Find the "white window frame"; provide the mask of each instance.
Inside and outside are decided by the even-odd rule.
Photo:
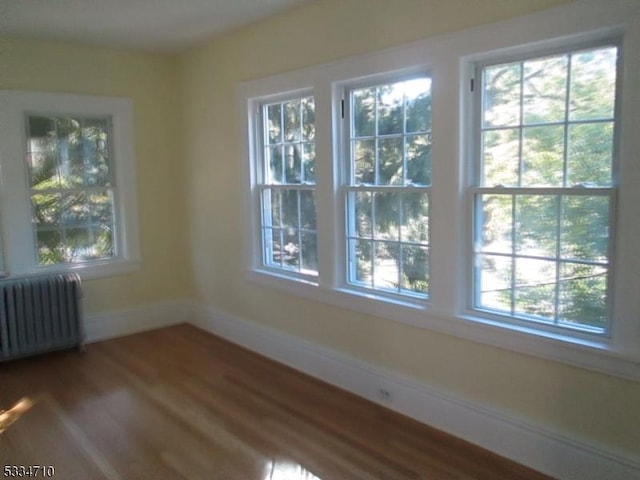
[[[340,117],[341,133],[343,140],[338,156],[334,161],[340,174],[340,199],[345,209],[344,226],[342,227],[344,247],[344,261],[340,268],[343,275],[339,276],[339,281],[345,291],[351,291],[373,296],[383,300],[391,300],[416,306],[420,308],[429,301],[429,291],[425,295],[382,289],[361,285],[356,281],[350,281],[354,267],[349,251],[349,240],[356,235],[350,218],[353,214],[354,207],[348,198],[350,194],[360,192],[368,192],[372,194],[382,192],[402,194],[403,193],[425,193],[431,198],[432,184],[416,186],[398,185],[359,185],[354,182],[353,161],[353,153],[351,145],[351,139],[353,127],[352,107],[350,100],[350,93],[355,90],[423,78],[428,78],[431,82],[431,74],[426,70],[418,70],[409,74],[402,72],[395,74],[385,74],[366,79],[353,82],[341,82]],[[404,240],[397,239],[391,242],[400,245],[406,244]],[[403,139],[408,135],[404,130],[399,134]],[[376,131],[373,136],[378,141],[380,137]],[[378,163],[376,159],[374,167],[377,171]],[[431,135],[431,130],[424,134]]]
[[[42,92],[5,90],[0,92],[0,163],[1,167],[0,208],[4,263],[3,276],[17,276],[74,271],[84,278],[102,277],[130,272],[139,268],[140,260],[135,180],[135,162],[133,140],[133,108],[131,100],[124,98]],[[51,265],[38,265],[35,253],[35,236],[31,218],[31,202],[26,160],[26,119],[28,115],[96,117],[110,117],[112,125],[111,154],[111,173],[114,183],[112,190],[114,199],[114,257],[92,261]]]
[[[250,213],[245,230],[248,280],[270,288],[362,313],[498,347],[640,381],[640,320],[640,297],[636,292],[640,279],[640,260],[635,239],[640,238],[640,224],[637,220],[637,207],[640,203],[640,168],[637,162],[640,138],[636,133],[640,114],[640,99],[636,87],[640,72],[640,7],[623,1],[602,2],[592,1],[574,3],[507,21],[419,41],[402,46],[243,83],[238,86],[239,149],[242,163],[246,168],[242,188],[246,192],[244,208]],[[572,332],[551,331],[532,325],[512,323],[480,314],[471,307],[472,242],[473,234],[469,190],[473,186],[474,138],[473,96],[470,86],[476,64],[498,57],[524,56],[567,46],[603,41],[613,37],[621,38],[622,69],[618,94],[622,99],[618,123],[619,182],[617,198],[614,274],[613,322],[609,337],[595,337]],[[351,288],[345,283],[346,231],[343,165],[340,161],[345,142],[341,111],[345,87],[427,71],[432,79],[432,195],[430,205],[430,297],[427,301],[415,302]],[[256,260],[255,241],[259,242],[252,152],[254,140],[251,136],[255,99],[309,89],[314,92],[316,112],[317,195],[319,278],[314,284],[264,271]]]
[[[260,266],[265,272],[269,272],[286,277],[290,277],[311,283],[317,283],[317,275],[289,268],[270,265],[267,261],[266,239],[264,238],[265,224],[265,215],[271,213],[265,211],[263,201],[264,192],[271,190],[283,190],[310,191],[315,195],[317,183],[300,183],[296,184],[284,183],[269,183],[267,179],[267,159],[264,154],[267,146],[264,142],[267,132],[267,126],[265,120],[265,109],[267,105],[294,100],[299,100],[303,98],[313,97],[313,93],[310,89],[272,97],[256,99],[252,100],[252,108],[255,113],[254,131],[252,136],[255,140],[255,148],[252,153],[254,161],[253,169],[255,181],[257,207],[260,211],[259,221],[260,253],[259,251]],[[302,230],[298,229],[299,236]],[[255,256],[258,258],[258,251]],[[300,142],[304,143],[301,138]]]
[[[509,55],[499,54],[491,58],[486,58],[474,65],[473,81],[475,85],[472,102],[473,113],[469,117],[469,129],[473,131],[473,139],[469,146],[473,151],[470,169],[472,177],[468,195],[471,214],[470,227],[474,232],[471,236],[472,243],[481,230],[477,213],[480,208],[476,203],[475,197],[482,194],[545,195],[555,196],[576,195],[605,198],[609,201],[609,220],[608,225],[610,229],[607,266],[609,279],[607,287],[607,303],[606,307],[607,323],[603,331],[583,325],[569,326],[560,326],[542,319],[496,312],[478,305],[479,285],[480,281],[477,266],[470,264],[468,291],[470,295],[468,301],[469,313],[476,316],[519,326],[530,327],[588,340],[599,337],[611,337],[612,299],[615,259],[614,250],[617,228],[615,217],[618,188],[618,133],[620,125],[620,112],[621,42],[618,36],[594,40],[567,41],[558,46],[554,45],[538,50],[533,48],[521,54]],[[488,66],[539,59],[560,54],[568,54],[600,47],[616,47],[618,51],[618,61],[616,67],[616,90],[618,94],[614,104],[613,120],[614,126],[612,161],[612,185],[595,188],[571,186],[559,187],[481,186],[481,172],[482,88],[482,70]],[[561,125],[566,126],[571,124],[567,113]],[[521,254],[513,253],[509,255],[520,259]],[[561,264],[560,260],[556,258],[556,263]],[[471,253],[472,260],[476,254]],[[526,128],[526,124],[519,127]]]

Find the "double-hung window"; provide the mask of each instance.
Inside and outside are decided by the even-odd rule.
[[[113,155],[111,117],[57,116],[26,115],[26,158],[33,225],[36,242],[36,260],[39,265],[71,264],[112,258],[115,253],[114,194],[111,165]]]
[[[2,168],[0,196],[1,224],[6,276],[73,270],[86,277],[101,276],[130,271],[138,266],[137,218],[133,145],[133,111],[131,101],[123,98],[21,91],[0,91],[3,108],[0,112],[0,157]]]
[[[309,95],[272,102],[266,102],[260,105],[261,133],[259,140],[260,148],[259,189],[261,210],[262,262],[264,267],[305,278],[315,278],[318,274],[316,213],[315,200],[316,171],[315,156],[315,106],[313,96]]]
[[[513,61],[483,64],[477,69],[476,78],[480,79],[477,126],[479,144],[473,194],[475,218],[473,308],[520,321],[607,335],[610,327],[612,247],[616,185],[615,137],[616,125],[617,45],[612,43]]]
[[[429,294],[429,201],[431,181],[431,79],[427,76],[394,82],[369,85],[348,90],[347,119],[346,125],[348,130],[346,199],[347,219],[347,281],[349,285],[378,292],[424,298]]]
[[[632,129],[640,106],[633,88],[640,66],[634,57],[640,38],[626,22],[624,8],[604,22],[598,9],[577,5],[567,9],[586,12],[561,23],[550,13],[544,30],[538,17],[519,19],[517,29],[509,22],[307,68],[243,83],[238,90],[242,108],[240,150],[247,166],[247,237],[249,278],[273,288],[343,308],[547,358],[637,377],[639,300],[633,287],[638,283],[640,268],[633,242],[640,234],[636,216],[639,202],[637,154],[640,141]]]

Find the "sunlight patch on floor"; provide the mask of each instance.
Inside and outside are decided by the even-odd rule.
[[[314,475],[299,464],[291,462],[286,462],[270,461],[265,467],[265,474],[262,480],[323,480]]]
[[[25,413],[35,405],[34,401],[27,397],[24,397],[14,404],[10,409],[6,410],[0,410],[0,434],[2,434],[9,426],[15,422]]]

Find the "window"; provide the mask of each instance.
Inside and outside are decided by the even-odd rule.
[[[306,277],[314,277],[318,274],[315,194],[316,174],[315,151],[315,105],[312,95],[283,101],[264,103],[260,109],[262,121],[261,151],[261,180],[259,184],[262,216],[261,222],[263,266]]]
[[[609,331],[612,252],[613,212],[616,194],[616,177],[614,149],[616,110],[617,47],[613,44],[518,61],[480,66],[479,166],[473,191],[475,206],[475,271],[474,308],[523,320],[603,334]]]
[[[431,80],[426,77],[348,90],[349,131],[347,202],[348,284],[378,291],[426,298],[429,290],[429,196],[431,181]]]
[[[562,8],[575,14],[542,13],[501,23],[242,83],[237,87],[242,110],[239,147],[246,170],[248,280],[298,296],[350,310],[532,355],[637,379],[640,347],[639,300],[640,260],[637,251],[640,170],[637,163],[640,139],[633,131],[640,107],[635,91],[640,65],[636,60],[640,37],[628,29],[626,11],[611,9],[611,18],[604,20],[599,9],[573,4]],[[312,93],[312,113],[305,114],[304,100]]]
[[[138,257],[131,103],[127,99],[33,92],[5,91],[0,93],[4,108],[0,118],[5,127],[0,134],[0,158],[2,162],[2,224],[6,274],[17,275],[54,271],[75,270],[85,277],[98,276],[129,271],[135,267]]]
[[[111,177],[111,117],[94,118],[28,115],[26,155],[33,224],[36,240],[36,260],[39,265],[50,265],[85,262],[113,258],[115,251],[114,246],[113,183]]]

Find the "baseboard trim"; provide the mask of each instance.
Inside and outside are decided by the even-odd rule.
[[[111,338],[124,336],[145,331],[189,322],[193,307],[193,303],[185,300],[161,302],[125,310],[121,310],[96,314],[86,315],[84,320],[85,336],[86,343],[90,343]]]
[[[484,407],[421,383],[413,379],[262,325],[232,316],[215,308],[192,304],[191,324],[256,352],[408,416],[520,463],[557,478],[571,480],[601,480],[640,479],[640,458],[631,458],[627,455],[610,451],[599,446],[552,431],[502,412]],[[385,401],[378,393],[381,388],[391,392],[391,401]]]

